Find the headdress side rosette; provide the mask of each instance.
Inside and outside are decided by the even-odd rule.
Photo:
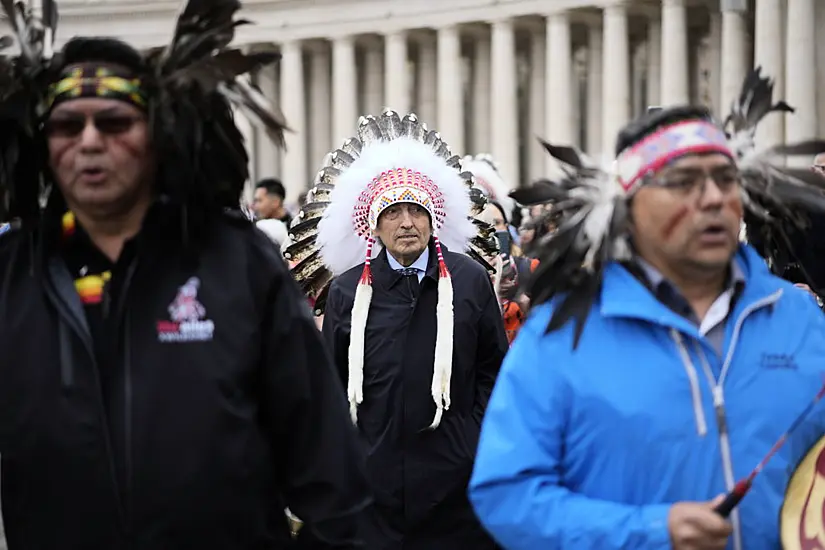
[[[378,254],[381,244],[372,237],[381,212],[390,205],[402,202],[419,204],[430,214],[439,271],[436,341],[432,393],[437,412],[431,427],[437,428],[444,410],[449,408],[453,337],[453,292],[450,274],[442,255],[441,243],[454,251],[468,253],[488,269],[493,270],[481,257],[498,253],[493,227],[472,217],[483,211],[486,201],[481,191],[474,187],[472,174],[462,171],[459,157],[452,154],[436,132],[429,130],[411,113],[401,118],[395,111],[387,110],[378,118],[366,116],[359,121],[358,134],[328,156],[304,207],[290,231],[291,246],[285,251],[285,258],[294,263],[293,274],[310,298],[315,300],[315,314],[322,314],[331,279],[363,263],[363,271],[356,291],[351,322],[348,393],[353,421],[357,421],[357,407],[362,401],[364,337],[372,294],[371,262]]]
[[[809,170],[788,168],[777,162],[789,156],[812,155],[825,150],[825,141],[814,140],[757,151],[753,138],[759,123],[768,113],[793,111],[785,102],[772,103],[773,84],[756,69],[749,74],[726,122],[725,129],[710,120],[689,120],[668,125],[630,146],[608,167],[600,167],[575,147],[553,145],[543,141],[545,150],[561,164],[563,175],[560,179],[538,181],[531,186],[513,191],[510,195],[521,205],[550,204],[560,221],[556,230],[538,244],[540,264],[531,280],[529,291],[534,304],[557,301],[547,329],[549,333],[564,326],[572,319],[575,323],[573,347],[577,345],[593,303],[600,293],[604,268],[612,261],[623,262],[632,259],[628,238],[628,199],[644,182],[646,177],[684,154],[720,153],[730,156],[739,168],[744,205],[748,214],[761,231],[782,236],[782,225],[789,222],[796,227],[805,227],[808,212],[825,213],[825,181]],[[773,241],[775,249],[787,249],[781,238]]]

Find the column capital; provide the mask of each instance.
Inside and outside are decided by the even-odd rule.
[[[288,51],[294,51],[303,52],[303,45],[304,45],[302,40],[291,40],[280,43],[280,50],[282,54]]]
[[[499,25],[504,24],[515,25],[516,21],[515,17],[507,15],[508,16],[493,17],[486,20],[492,25]]]
[[[434,29],[438,35],[445,33],[454,34],[460,39],[463,35],[465,30],[461,24],[444,24],[446,25],[434,27]]]
[[[334,33],[330,33],[330,35],[326,37],[332,44],[339,43],[351,43],[354,45],[359,35],[357,34],[347,33],[341,32],[340,34]]]
[[[413,34],[407,29],[390,29],[392,30],[385,31],[381,33],[384,37],[395,36],[407,36]]]

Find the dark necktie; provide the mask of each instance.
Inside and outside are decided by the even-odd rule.
[[[419,289],[418,270],[417,268],[408,267],[397,270],[405,277],[409,288],[414,297],[417,295]]]

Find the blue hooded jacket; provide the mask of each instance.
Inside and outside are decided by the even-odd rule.
[[[502,367],[485,416],[469,493],[478,517],[489,532],[508,550],[648,550],[672,548],[666,520],[671,503],[682,501],[710,501],[749,473],[813,398],[822,383],[825,370],[825,319],[809,294],[772,275],[762,259],[750,247],[742,246],[736,256],[747,283],[725,322],[724,354],[720,357],[694,325],[664,306],[626,268],[614,263],[606,269],[601,297],[592,309],[576,352],[572,348],[573,323],[552,334],[544,334],[553,308],[548,304],[537,307],[521,330]],[[779,548],[779,512],[790,475],[807,450],[825,433],[825,407],[820,404],[764,470],[731,518],[735,528],[727,549],[772,550]],[[721,435],[713,401],[725,408],[728,436]]]

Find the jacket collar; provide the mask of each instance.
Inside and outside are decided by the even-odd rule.
[[[678,329],[687,333],[694,333],[698,331],[688,320],[677,314],[656,299],[649,289],[622,264],[612,263],[605,268],[600,303],[600,314],[605,317],[618,317],[633,318]],[[776,292],[780,288],[775,277],[771,274],[764,260],[749,245],[741,245],[733,259],[740,269],[745,282],[741,297],[730,316],[737,316],[744,309]]]

